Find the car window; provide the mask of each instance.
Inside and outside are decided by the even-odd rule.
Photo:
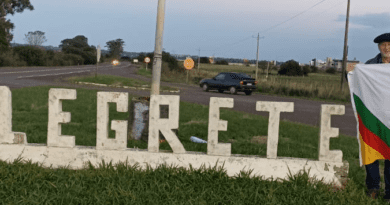
[[[244,73],[243,73],[236,74],[242,78],[251,78],[251,77]]]
[[[238,76],[234,74],[230,74],[231,79],[239,79],[239,77]]]
[[[224,80],[225,78],[225,74],[220,74],[216,76],[215,79],[218,80]]]

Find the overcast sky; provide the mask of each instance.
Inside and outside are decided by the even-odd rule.
[[[264,39],[260,39],[259,60],[272,60],[285,61],[293,59],[302,63],[307,63],[314,58],[324,60],[328,57],[342,59],[347,5],[347,0],[166,0],[163,46],[164,50],[173,54],[198,55],[200,47],[200,55],[205,56],[256,59],[257,39],[257,32]],[[30,0],[35,10],[6,16],[15,24],[13,43],[25,43],[24,38],[29,31],[44,31],[48,40],[44,45],[58,46],[63,39],[72,38],[78,35],[86,36],[90,45],[101,45],[103,49],[107,42],[119,38],[124,39],[125,45],[124,50],[130,52],[153,52],[154,48],[158,0]],[[373,43],[373,39],[380,34],[390,32],[390,5],[389,0],[351,0],[349,35],[349,60],[355,59],[364,62],[379,53],[377,45]]]

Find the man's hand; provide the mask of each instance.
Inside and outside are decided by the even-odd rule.
[[[346,70],[348,74],[350,72],[353,71],[357,64],[349,64],[351,65],[347,65],[347,69]]]

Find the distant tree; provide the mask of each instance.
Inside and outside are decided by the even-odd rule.
[[[314,66],[310,66],[311,72],[313,73],[317,73],[318,72],[318,68]]]
[[[262,73],[265,73],[265,69],[266,70],[268,65],[268,61],[262,60],[263,61],[259,61],[258,64],[258,69],[259,67],[262,71]]]
[[[308,65],[306,65],[302,67],[303,71],[303,73],[306,77],[307,76],[309,75],[307,74],[311,72],[310,66]]]
[[[163,51],[162,54],[162,61],[168,63],[168,67],[171,72],[173,70],[178,71],[183,71],[183,67],[179,66],[178,62],[176,58],[170,55],[170,53]],[[151,60],[150,65],[153,65],[154,57],[154,53],[147,53],[146,55],[142,53],[138,56],[138,58],[139,62],[143,62],[145,57],[149,57]]]
[[[217,63],[215,64],[222,65],[229,65],[228,61],[224,60],[220,60],[215,62]]]
[[[104,47],[108,47],[109,51],[111,57],[117,58],[118,60],[123,52],[124,41],[121,39],[115,39],[117,40],[112,40],[105,43],[108,44]]]
[[[200,57],[200,63],[206,64],[210,64],[209,58],[207,57]]]
[[[4,52],[5,51],[9,50],[10,44],[13,38],[13,36],[11,33],[14,27],[14,24],[9,20],[4,19],[9,14],[14,15],[16,11],[16,13],[20,13],[24,11],[24,9],[34,10],[34,8],[31,4],[29,0],[1,0],[0,3],[0,51]]]
[[[80,55],[84,60],[83,59],[83,64],[96,64],[97,60],[96,55],[96,47],[88,45],[88,40],[85,36],[81,35],[79,35],[71,39],[66,39],[62,40],[60,45],[58,46],[63,50],[61,51],[67,54],[73,54]]]
[[[46,53],[42,50],[38,48],[31,46],[17,46],[19,47],[14,47],[13,50],[17,55],[18,53],[19,58],[26,62],[28,66],[44,66],[45,58],[44,54]]]
[[[41,46],[44,42],[48,41],[47,40],[45,36],[45,32],[39,31],[36,31],[32,32],[28,32],[28,34],[25,34],[25,39],[26,43],[32,46]]]
[[[146,57],[145,53],[140,53],[137,58],[139,60],[137,61],[141,63],[144,62],[145,57]]]
[[[336,72],[336,68],[332,67],[328,67],[330,68],[327,68],[325,72],[331,74],[335,74]]]
[[[293,60],[290,60],[284,63],[280,66],[280,71],[279,69],[278,74],[282,75],[295,76],[301,76],[303,75],[303,71],[301,67],[300,68],[299,63]]]

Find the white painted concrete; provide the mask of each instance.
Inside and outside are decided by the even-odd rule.
[[[27,143],[27,138],[25,133],[19,132],[12,132],[12,94],[9,88],[5,86],[0,86],[0,142],[12,144],[13,143],[22,144],[26,145]]]
[[[161,164],[176,165],[180,167],[189,168],[190,164],[194,168],[199,168],[203,165],[214,167],[216,165],[219,167],[223,166],[229,176],[236,176],[242,171],[254,170],[250,176],[264,176],[265,179],[272,177],[275,179],[279,178],[283,179],[287,179],[290,170],[293,175],[298,173],[304,169],[310,171],[309,176],[321,179],[326,183],[333,183],[338,186],[341,186],[340,179],[341,179],[336,170],[344,166],[348,166],[348,164],[333,162],[327,162],[293,158],[286,158],[268,159],[255,156],[241,156],[237,155],[229,156],[216,156],[193,152],[184,154],[166,153],[160,152],[158,153],[145,150],[129,149],[123,150],[98,150],[93,147],[77,146],[73,148],[53,147],[48,147],[43,144],[30,144],[26,146],[8,144],[0,144],[0,159],[8,162],[12,162],[20,156],[24,159],[40,163],[45,167],[50,167],[54,168],[63,167],[67,167],[70,169],[81,169],[86,168],[86,164],[89,162],[96,167],[104,160],[106,162],[112,162],[114,165],[120,162],[127,162],[128,166],[137,164],[144,169],[148,164],[153,168]]]
[[[270,112],[269,117],[268,129],[267,146],[267,158],[271,158],[276,159],[277,157],[277,152],[279,133],[280,116],[280,112],[293,112],[294,110],[294,103],[292,102],[274,102],[258,101],[256,104],[256,110],[259,111],[266,111]]]
[[[159,152],[159,130],[161,132],[171,147],[175,154],[179,154],[186,153],[184,147],[172,129],[178,129],[179,123],[179,114],[180,96],[151,95],[150,101],[149,120],[149,127],[148,150],[150,152]],[[169,112],[168,119],[160,119],[160,105],[168,105]]]
[[[231,156],[231,143],[218,143],[218,131],[227,131],[227,121],[223,120],[220,120],[220,112],[219,108],[223,107],[226,108],[233,108],[234,105],[233,98],[224,98],[210,97],[209,114],[209,123],[208,132],[207,155]]]
[[[321,106],[321,122],[320,127],[319,150],[319,160],[322,161],[343,162],[342,161],[343,154],[341,150],[335,150],[331,151],[329,150],[329,146],[330,138],[334,138],[339,136],[339,129],[337,128],[331,128],[331,115],[344,115],[345,113],[345,106],[343,105],[329,105],[325,104]]]
[[[270,112],[267,148],[267,159],[256,156],[231,155],[231,147],[229,143],[218,143],[218,131],[227,131],[227,121],[220,120],[219,107],[233,108],[233,98],[217,98],[213,97],[210,99],[209,130],[207,154],[203,153],[186,152],[182,144],[172,129],[178,129],[179,121],[179,96],[167,95],[151,95],[150,101],[148,150],[126,149],[127,139],[127,121],[113,120],[112,129],[116,131],[115,139],[108,139],[108,123],[109,117],[108,102],[116,102],[118,112],[128,112],[128,94],[117,92],[97,92],[97,147],[75,146],[75,137],[61,135],[61,123],[68,123],[71,119],[71,114],[67,112],[62,112],[62,100],[76,100],[76,89],[49,89],[49,115],[47,145],[41,144],[27,144],[27,139],[24,133],[18,133],[12,132],[12,113],[11,92],[8,87],[0,86],[0,159],[11,162],[20,156],[26,160],[42,163],[46,167],[53,166],[53,168],[67,166],[72,169],[81,169],[85,167],[85,163],[89,161],[95,166],[102,161],[117,163],[126,161],[130,165],[138,164],[143,168],[147,164],[153,167],[166,163],[188,168],[191,166],[199,169],[201,165],[212,166],[224,166],[229,176],[234,176],[243,171],[252,170],[252,176],[260,176],[286,179],[290,172],[294,175],[300,171],[310,169],[309,177],[323,178],[324,182],[341,186],[341,182],[346,179],[349,167],[348,162],[342,160],[342,152],[338,150],[329,151],[329,139],[338,135],[338,129],[330,127],[330,115],[335,114],[342,115],[345,109],[343,105],[323,105],[321,112],[321,126],[319,148],[319,161],[291,158],[277,158],[277,149],[280,112],[293,112],[293,103],[275,102],[257,102],[256,110]],[[174,153],[159,152],[159,130],[163,134]],[[169,119],[160,119],[160,105],[169,105]]]
[[[115,131],[115,139],[109,139],[108,136],[109,107],[108,102],[115,102],[117,105],[117,112],[128,112],[128,93],[118,92],[97,92],[97,126],[96,124],[97,131],[97,135],[96,150],[123,150],[127,148],[127,136],[128,122],[124,120],[113,120],[111,123],[111,129]]]
[[[73,148],[75,145],[75,136],[71,136],[61,135],[61,124],[65,123],[69,123],[71,119],[71,112],[62,112],[62,102],[64,99],[69,100],[76,100],[76,89],[64,89],[52,88],[49,90],[48,109],[48,128],[47,143],[49,147],[64,147]]]

